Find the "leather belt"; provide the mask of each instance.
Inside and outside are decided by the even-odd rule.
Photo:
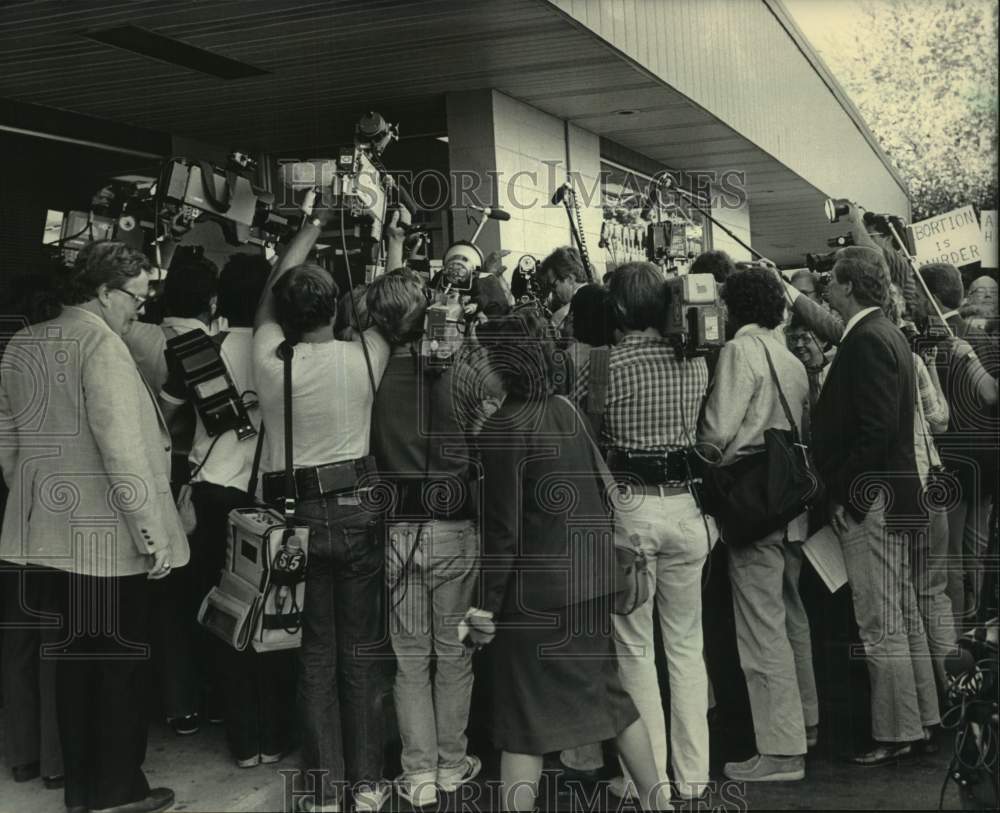
[[[608,453],[608,466],[614,476],[624,482],[637,481],[649,487],[667,487],[673,489],[686,489],[688,477],[687,449],[679,449],[663,452],[647,452],[636,450],[610,449]]]
[[[272,472],[264,474],[262,480],[262,497],[267,504],[279,504],[288,496],[294,496],[298,501],[316,499],[329,495],[344,494],[356,494],[358,482],[375,474],[375,463],[372,455],[354,460],[328,464],[319,466],[298,468],[294,470],[296,495],[285,495],[285,472]],[[375,485],[369,480],[364,489]]]

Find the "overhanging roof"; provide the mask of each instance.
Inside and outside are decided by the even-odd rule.
[[[444,132],[446,92],[492,87],[676,169],[709,170],[746,170],[755,247],[780,262],[799,262],[803,250],[818,250],[832,232],[822,215],[823,193],[754,143],[545,0],[470,0],[340,0],[333,2],[182,0],[109,0],[67,3],[48,1],[5,5],[0,11],[0,96],[214,143],[273,152],[309,152],[344,140],[360,112],[373,108],[403,125],[403,134]],[[88,32],[130,23],[269,71],[266,75],[226,80],[101,44],[84,36]],[[623,108],[640,111],[626,118],[614,112]]]

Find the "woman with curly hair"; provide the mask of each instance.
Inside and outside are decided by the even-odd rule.
[[[487,322],[477,329],[478,341],[486,348],[493,371],[502,380],[507,395],[502,407],[488,419],[479,437],[484,478],[482,588],[477,607],[470,608],[465,617],[472,644],[489,644],[494,739],[501,752],[501,802],[504,810],[534,810],[544,754],[614,738],[639,790],[643,809],[668,809],[668,785],[659,783],[646,728],[620,680],[612,636],[611,601],[614,590],[614,551],[603,489],[585,422],[569,400],[556,395],[557,352],[544,321],[536,312],[525,310]]]
[[[729,565],[739,657],[748,688],[758,753],[747,761],[724,765],[725,776],[736,781],[790,781],[804,778],[804,754],[815,741],[818,722],[818,707],[812,663],[809,625],[797,587],[802,562],[801,533],[794,533],[793,523],[745,547],[729,546]],[[769,270],[755,269],[728,276],[723,295],[736,334],[721,351],[698,434],[700,443],[718,448],[723,466],[763,448],[765,430],[790,428],[779,389],[801,435],[809,394],[807,375],[802,363],[790,353],[775,331],[784,318],[785,298],[782,285]]]

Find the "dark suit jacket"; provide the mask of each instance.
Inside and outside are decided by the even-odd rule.
[[[917,518],[921,515],[919,499],[920,485],[914,454],[915,377],[911,350],[903,334],[879,310],[867,315],[855,325],[842,342],[829,372],[815,408],[812,424],[812,450],[816,464],[832,501],[844,505],[859,522],[869,511],[879,485],[885,484],[889,489],[888,515]]]
[[[482,608],[507,615],[522,614],[581,603],[613,592],[614,552],[611,527],[590,445],[578,412],[565,400],[553,397],[541,403],[528,403],[510,397],[486,423],[479,437],[484,477],[482,513],[483,521],[483,592],[479,603]]]

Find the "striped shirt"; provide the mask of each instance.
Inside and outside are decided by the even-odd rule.
[[[673,347],[667,339],[632,333],[610,350],[608,385],[601,441],[603,445],[615,448],[648,451],[661,451],[694,444],[700,407],[708,385],[708,369],[704,358],[678,360]],[[573,398],[581,407],[585,407],[589,384],[589,366],[584,366],[577,374]]]

